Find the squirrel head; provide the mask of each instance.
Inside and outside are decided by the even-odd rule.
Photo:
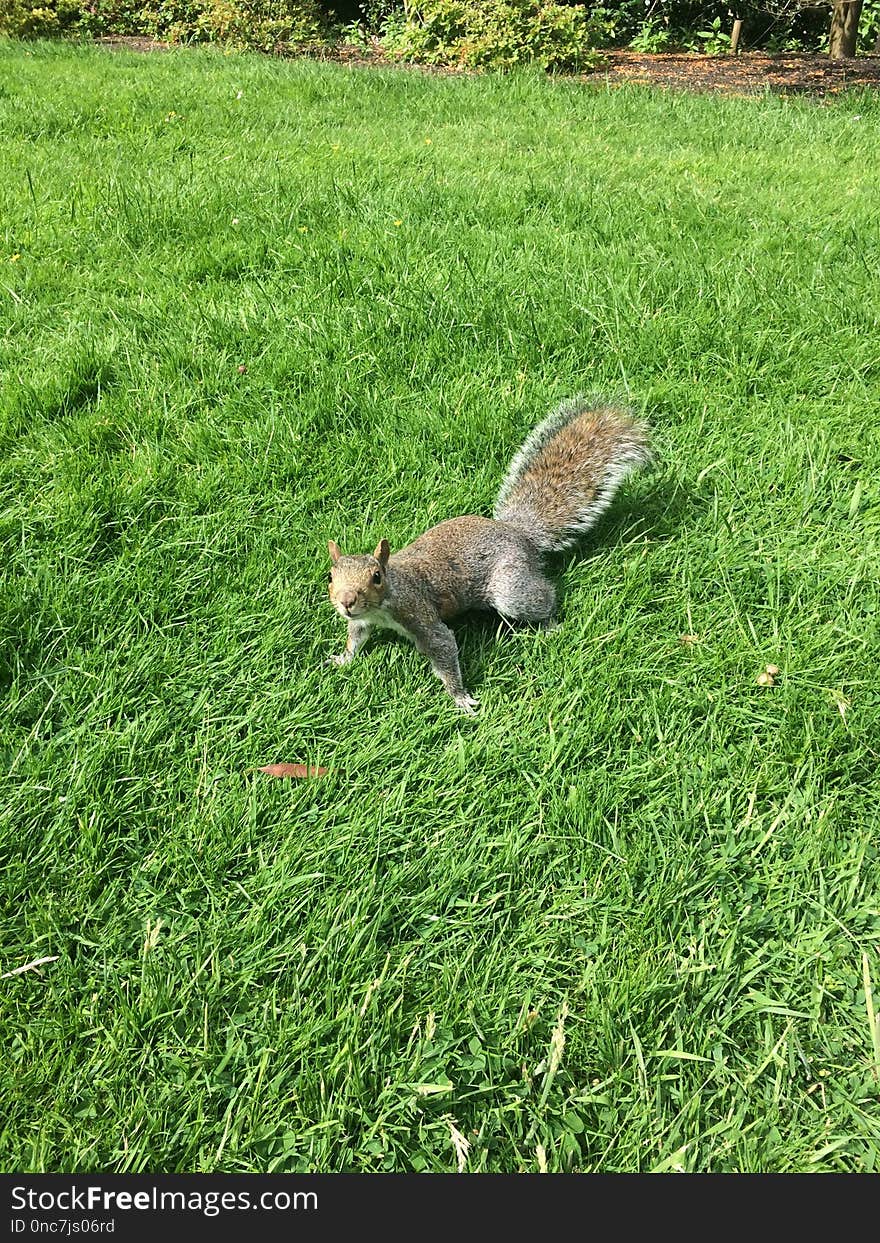
[[[387,567],[390,554],[389,542],[382,538],[373,555],[353,556],[342,555],[337,544],[332,540],[327,543],[332,566],[328,586],[330,600],[339,613],[348,620],[356,620],[382,607],[387,589]]]

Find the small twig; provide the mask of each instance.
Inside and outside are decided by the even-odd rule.
[[[0,979],[10,978],[38,968],[45,964],[57,961],[59,956],[46,956],[33,961],[0,975]]]
[[[450,1132],[450,1136],[457,1159],[458,1174],[466,1173],[470,1143],[457,1127],[452,1117],[447,1115],[446,1119]]]
[[[862,954],[863,982],[870,1036],[873,1048],[874,1063],[871,1069],[875,1080],[880,1076],[880,1036],[880,1019],[875,1012],[869,962],[867,953]]]

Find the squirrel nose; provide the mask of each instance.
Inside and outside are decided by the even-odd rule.
[[[356,603],[357,597],[356,592],[346,592],[339,595],[339,603],[345,608],[350,608]]]

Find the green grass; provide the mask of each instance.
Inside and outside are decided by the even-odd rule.
[[[453,1127],[469,1139],[468,1170],[871,1170],[880,1167],[880,1092],[862,956],[880,1009],[878,586],[880,427],[880,99],[718,99],[534,78],[443,78],[186,51],[146,57],[56,46],[0,46],[0,471],[3,545],[0,972],[48,955],[58,960],[0,982],[0,1167],[7,1170],[455,1170]],[[483,703],[476,720],[460,718],[414,650],[381,640],[345,672],[324,664],[345,635],[325,596],[328,536],[351,552],[404,543],[443,517],[489,510],[507,462],[531,426],[560,398],[594,387],[630,396],[656,428],[658,467],[629,484],[581,554],[560,560],[561,628],[508,633],[482,618],[458,627],[466,682]],[[280,759],[327,765],[324,780],[281,783],[247,770]],[[767,662],[783,670],[772,689],[754,684]]]

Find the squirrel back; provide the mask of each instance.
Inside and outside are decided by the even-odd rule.
[[[631,471],[649,462],[651,456],[646,425],[630,411],[605,401],[581,396],[563,402],[531,432],[512,462],[498,495],[494,511],[495,519],[523,531],[536,547],[545,552],[560,551],[572,545],[593,526],[611,502],[618,487]]]

